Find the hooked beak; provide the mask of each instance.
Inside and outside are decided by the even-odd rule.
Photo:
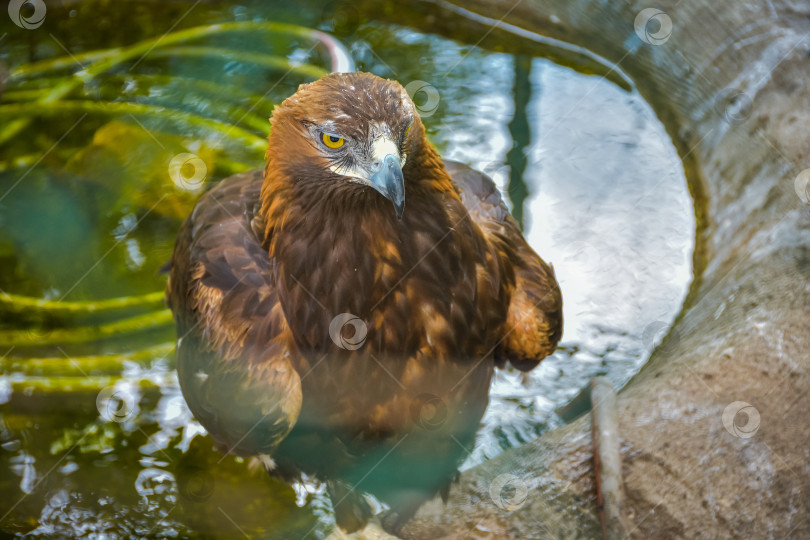
[[[380,193],[392,202],[396,211],[397,218],[401,220],[404,209],[405,202],[404,191],[404,179],[400,163],[400,159],[398,155],[390,153],[384,156],[375,171],[368,178],[371,186]]]

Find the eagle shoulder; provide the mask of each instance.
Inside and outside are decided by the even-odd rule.
[[[513,272],[503,272],[503,276],[514,276],[510,298],[507,319],[499,345],[496,351],[496,360],[501,367],[507,359],[519,370],[528,371],[537,366],[541,360],[553,352],[562,335],[562,296],[552,266],[541,259],[526,241],[516,221],[512,218],[493,181],[486,175],[458,162],[445,160],[444,164],[458,189],[464,206],[504,265],[511,268]]]
[[[275,285],[274,262],[262,247],[263,226],[257,212],[263,175],[258,171],[233,176],[223,181],[201,197],[191,215],[182,226],[173,254],[166,300],[174,313],[178,329],[177,366],[181,387],[191,410],[223,451],[243,455],[270,452],[289,432],[297,420],[302,400],[300,378],[290,362],[292,342]]]

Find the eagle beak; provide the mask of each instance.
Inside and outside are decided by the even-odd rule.
[[[384,156],[377,166],[375,171],[369,176],[369,180],[372,187],[392,202],[396,210],[397,218],[401,220],[405,204],[404,189],[404,179],[400,163],[400,159],[398,155],[390,153]]]

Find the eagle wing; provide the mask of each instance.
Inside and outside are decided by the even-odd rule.
[[[290,431],[298,418],[302,399],[300,378],[290,361],[294,343],[280,304],[275,284],[274,262],[262,246],[264,225],[258,212],[263,173],[256,171],[230,177],[202,196],[193,212],[181,228],[171,262],[166,299],[174,314],[178,329],[177,366],[181,388],[192,413],[205,427],[223,452],[242,455],[265,454],[273,450]]]
[[[528,371],[537,366],[541,360],[553,352],[562,335],[562,297],[552,266],[544,262],[527,243],[516,221],[511,216],[491,178],[461,163],[445,160],[444,164],[460,192],[463,204],[490,244],[504,261],[513,268],[515,280],[511,295],[504,332],[496,352],[496,360],[501,367],[507,359],[519,370]]]

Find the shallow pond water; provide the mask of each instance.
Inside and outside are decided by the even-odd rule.
[[[25,117],[29,123],[0,147],[0,288],[7,293],[51,302],[40,306],[32,300],[0,298],[0,530],[12,534],[102,538],[215,536],[286,538],[322,537],[330,530],[330,508],[316,480],[289,487],[250,467],[246,461],[219,455],[189,413],[177,386],[171,351],[174,329],[158,297],[166,279],[156,272],[168,259],[180,220],[192,209],[197,187],[172,183],[166,163],[176,154],[193,153],[205,162],[209,182],[236,171],[262,166],[262,119],[307,76],[273,69],[232,56],[161,55],[148,50],[102,77],[90,78],[65,98],[160,107],[208,118],[240,118],[245,139],[176,120],[176,113],[134,109],[79,110],[13,109],[34,93],[50,90],[57,83],[42,76],[10,81],[0,102],[0,130]],[[528,375],[501,370],[492,384],[492,399],[467,468],[534,437],[561,422],[553,412],[597,374],[605,374],[619,387],[638,370],[677,313],[690,283],[695,218],[681,163],[664,129],[641,98],[598,77],[582,75],[543,59],[489,52],[401,26],[335,17],[335,5],[307,1],[295,6],[120,2],[113,12],[106,2],[80,2],[49,10],[43,27],[25,31],[5,21],[0,27],[0,60],[13,70],[27,62],[71,54],[84,68],[90,61],[82,53],[159,37],[167,31],[234,21],[285,21],[333,32],[346,44],[360,69],[429,89],[415,96],[431,139],[445,156],[484,170],[495,179],[539,254],[554,265],[564,296],[565,333],[559,350]],[[309,43],[258,31],[207,37],[196,43],[230,49],[274,52],[292,62],[325,66],[323,55]],[[132,295],[135,305],[73,304]]]

